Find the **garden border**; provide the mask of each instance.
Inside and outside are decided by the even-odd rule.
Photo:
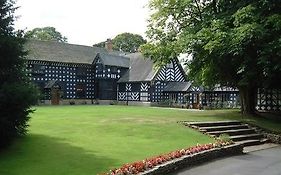
[[[125,164],[121,167],[116,169],[110,170],[111,171],[102,175],[130,175],[134,174],[139,175],[160,175],[172,173],[178,170],[190,167],[195,165],[222,157],[226,157],[230,156],[243,154],[243,144],[236,144],[232,142],[226,142],[222,140],[218,140],[214,143],[199,145],[175,151],[169,153],[146,159],[141,161]]]
[[[138,174],[141,175],[161,175],[171,173],[181,169],[187,168],[196,165],[223,157],[226,157],[236,155],[243,154],[243,146],[240,144],[233,144],[219,148],[215,148],[208,150],[207,150],[193,154],[184,156],[183,157],[172,160],[165,163],[157,166],[147,171]]]

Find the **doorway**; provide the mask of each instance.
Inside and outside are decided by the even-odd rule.
[[[61,90],[59,86],[54,86],[51,90],[51,104],[54,105],[59,105],[60,100],[61,96]]]

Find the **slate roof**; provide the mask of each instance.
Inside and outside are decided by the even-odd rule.
[[[151,81],[154,77],[156,75],[157,71],[153,66],[153,62],[152,60],[148,58],[144,58],[144,56],[140,53],[135,53],[131,54],[125,55],[130,58],[130,67],[128,71],[119,79],[118,83],[127,82],[134,82],[147,81]]]
[[[71,44],[65,43],[61,43],[53,41],[44,41],[34,40],[30,40],[26,43],[25,47],[29,52],[27,58],[29,60],[50,61],[54,62],[73,63],[88,64],[92,64],[94,60],[98,53],[103,53],[104,55],[103,57],[107,56],[113,58],[118,59],[118,57],[117,53],[113,52],[114,56],[110,56],[110,55],[105,48],[94,47],[78,45]]]
[[[101,62],[105,65],[112,66],[122,67],[129,68],[130,66],[130,58],[122,56],[110,54],[104,53],[98,53],[97,58],[100,58]]]
[[[190,86],[191,88],[191,83],[189,82],[168,82],[166,86],[163,90],[163,92],[185,92],[189,91]]]

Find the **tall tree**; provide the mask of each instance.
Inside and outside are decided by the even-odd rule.
[[[113,44],[113,48],[114,50],[118,50],[131,53],[137,52],[138,50],[141,45],[146,43],[146,40],[143,39],[143,37],[137,34],[127,33],[123,33],[118,35],[112,40]]]
[[[280,87],[281,74],[281,3],[276,0],[203,0],[174,0],[170,1],[162,0],[150,0],[149,8],[154,12],[151,16],[150,20],[149,29],[147,33],[152,42],[142,47],[143,54],[151,56],[156,62],[166,62],[171,58],[178,56],[181,53],[187,53],[192,54],[193,59],[187,62],[189,69],[189,77],[195,81],[208,86],[217,84],[239,88],[242,106],[241,111],[245,114],[253,114],[255,111],[257,88],[262,87]]]
[[[25,37],[25,38],[30,39],[35,39],[47,41],[55,41],[62,42],[66,43],[67,42],[67,38],[64,36],[53,27],[45,27],[41,28],[35,28],[32,30],[26,32]]]
[[[115,50],[127,52],[132,53],[137,52],[139,48],[141,45],[146,43],[146,41],[141,35],[129,33],[121,33],[123,34],[118,34],[113,40],[112,38],[113,49]],[[104,47],[106,42],[101,42],[94,45],[95,46],[100,47]]]
[[[29,119],[28,114],[32,111],[30,107],[36,102],[37,98],[37,92],[33,86],[29,82],[24,71],[25,69],[25,62],[24,57],[26,54],[23,47],[24,43],[24,39],[22,37],[22,32],[16,32],[13,27],[14,18],[13,14],[16,8],[14,6],[14,0],[1,0],[0,3],[0,61],[0,140],[0,147],[4,146],[17,136],[24,135],[26,131],[28,125],[27,123]]]

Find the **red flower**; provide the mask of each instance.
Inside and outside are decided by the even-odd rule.
[[[216,141],[218,142],[207,144],[194,146],[186,149],[177,150],[172,152],[147,159],[146,159],[142,161],[132,163],[123,165],[122,167],[118,169],[114,169],[109,172],[108,175],[122,175],[137,174],[141,172],[143,172],[156,166],[160,164],[162,164],[173,159],[179,158],[186,155],[189,155],[219,147],[225,146],[234,143],[232,142],[227,142],[220,140]]]

